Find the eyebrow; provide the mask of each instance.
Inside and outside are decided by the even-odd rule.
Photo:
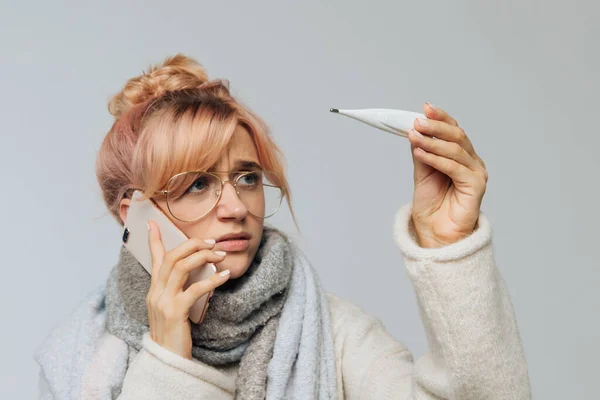
[[[234,170],[262,170],[263,168],[256,161],[248,160],[237,160],[234,164]],[[209,171],[214,171],[215,169],[210,167]]]
[[[242,170],[262,170],[262,168],[257,162],[249,160],[237,160],[235,164],[235,169]]]

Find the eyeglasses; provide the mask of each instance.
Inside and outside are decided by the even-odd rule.
[[[222,195],[225,183],[229,182],[235,190],[239,198],[246,207],[249,213],[258,218],[267,218],[275,214],[280,207],[283,197],[283,190],[273,182],[280,182],[275,172],[260,170],[255,171],[221,171],[230,175],[230,180],[221,180],[216,172],[190,171],[179,173],[170,178],[165,189],[158,192],[166,196],[166,204],[171,215],[178,220],[185,222],[192,222],[200,219],[207,215],[218,203]]]

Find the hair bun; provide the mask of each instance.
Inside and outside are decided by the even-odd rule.
[[[172,91],[196,88],[208,81],[208,76],[203,66],[195,60],[180,53],[173,56],[166,58],[162,63],[150,66],[142,75],[129,79],[121,91],[112,97],[108,104],[109,111],[115,118],[119,118],[122,114],[135,105],[142,103],[152,98],[159,97],[168,91]]]

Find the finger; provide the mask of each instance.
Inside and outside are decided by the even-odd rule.
[[[414,156],[426,164],[434,168],[447,175],[457,184],[467,185],[473,182],[476,174],[471,170],[457,162],[451,159],[427,152],[420,147],[416,147],[414,151]]]
[[[155,312],[152,306],[152,302],[156,293],[155,289],[158,273],[162,264],[165,252],[164,246],[162,242],[160,229],[154,221],[149,220],[147,221],[148,227],[148,238],[152,262],[151,277],[151,284],[146,297],[146,302],[150,327],[154,327],[155,316]]]
[[[455,161],[474,171],[481,167],[479,163],[463,148],[459,144],[441,139],[435,139],[421,134],[413,129],[409,131],[408,139],[415,147],[419,147],[426,151]]]
[[[445,111],[439,108],[434,106],[430,103],[426,101],[426,106],[423,107],[425,115],[429,118],[447,123],[454,126],[458,126],[457,121]]]
[[[199,281],[193,284],[177,297],[177,303],[182,307],[189,310],[200,298],[228,280],[230,276],[230,270],[225,270],[211,276],[210,278]]]
[[[195,238],[191,238],[180,244],[166,253],[163,259],[163,262],[158,273],[157,286],[163,288],[165,287],[171,274],[172,269],[176,262],[191,255],[192,254],[198,251],[215,248],[215,240],[209,239],[203,240]]]
[[[444,122],[427,119],[416,118],[414,124],[414,129],[424,134],[448,141],[457,143],[462,147],[470,154],[476,158],[476,154],[470,141],[463,129],[459,127]]]
[[[151,220],[147,220],[148,228],[148,240],[151,256],[152,263],[151,274],[151,288],[154,287],[158,273],[162,264],[165,252],[165,249],[161,239],[161,234],[158,225]]]
[[[431,166],[426,164],[421,160],[417,157],[415,157],[414,152],[417,146],[416,146],[411,143],[411,152],[413,161],[414,169],[413,173],[414,181],[415,185],[425,179],[430,175],[437,171]]]
[[[180,292],[187,281],[192,270],[203,267],[208,263],[218,263],[223,261],[226,257],[226,253],[222,251],[202,250],[176,262],[163,292],[164,293],[173,297]]]

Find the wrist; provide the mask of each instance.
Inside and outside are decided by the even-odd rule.
[[[466,237],[466,235],[460,238],[453,240],[443,240],[433,237],[434,238],[428,237],[424,237],[417,232],[417,240],[420,247],[425,248],[441,248],[452,244],[457,242],[464,237]]]
[[[431,231],[433,230],[427,228],[421,227],[420,228],[418,224],[414,224],[415,235],[417,240],[417,244],[422,248],[440,248],[451,245],[471,235],[474,229],[469,232],[454,232],[448,235],[437,235]]]
[[[167,340],[160,341],[153,338],[149,332],[149,339],[154,343],[165,350],[180,357],[190,360],[193,360],[191,349],[187,346],[182,346],[182,344],[177,342],[174,343]]]

